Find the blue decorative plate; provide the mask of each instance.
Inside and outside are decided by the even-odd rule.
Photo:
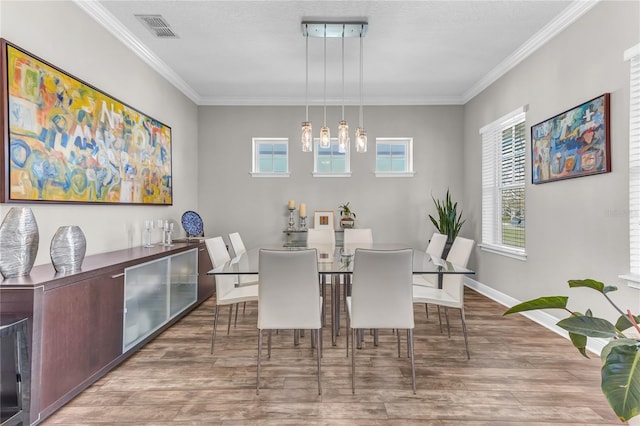
[[[181,222],[184,229],[188,237],[191,236],[201,236],[203,233],[203,223],[201,218],[196,212],[192,211],[186,211],[182,216]]]

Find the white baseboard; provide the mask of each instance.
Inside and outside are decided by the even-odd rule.
[[[506,307],[510,307],[522,302],[510,296],[500,292],[492,288],[469,277],[464,276],[464,284],[468,287]],[[521,314],[537,323],[569,340],[568,333],[563,329],[557,326],[558,319],[547,313],[542,311],[528,311]],[[609,342],[605,339],[599,338],[588,338],[587,342],[587,350],[599,356],[603,348]]]

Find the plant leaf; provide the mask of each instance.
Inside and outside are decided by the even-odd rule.
[[[573,333],[569,333],[569,336],[572,343],[585,358],[591,358],[587,355],[586,351],[587,337],[583,335]]]
[[[640,414],[640,361],[639,342],[628,339],[625,339],[627,344],[616,341],[610,343],[611,347],[605,360],[602,370],[602,379],[601,388],[611,407],[621,420],[625,421]]]
[[[564,296],[546,296],[520,303],[512,307],[503,314],[504,315],[520,312],[532,310],[545,309],[565,309],[568,301],[568,297]]]
[[[601,282],[590,279],[586,279],[582,280],[569,280],[568,283],[570,288],[581,287],[587,287],[595,290],[601,293],[605,294],[605,285]]]
[[[626,315],[621,315],[618,319],[615,325],[615,326],[619,331],[623,331],[633,326],[633,325],[629,319]],[[634,316],[636,323],[640,323],[640,316]]]
[[[611,338],[618,336],[615,326],[608,321],[597,317],[581,316],[572,316],[558,322],[557,325],[571,333],[580,334],[589,337]]]

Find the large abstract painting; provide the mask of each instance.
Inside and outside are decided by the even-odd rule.
[[[531,127],[532,159],[532,183],[537,184],[558,180],[608,172],[611,171],[609,111],[609,92],[593,99]]]
[[[163,205],[172,205],[172,185],[171,128],[4,40],[0,40],[2,52],[2,125],[4,141],[2,164],[2,201],[39,202],[113,203]]]

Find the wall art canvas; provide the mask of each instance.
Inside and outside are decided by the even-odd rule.
[[[532,160],[532,183],[537,184],[564,179],[611,172],[609,109],[609,92],[595,98],[531,127]]]
[[[172,185],[171,128],[4,40],[0,40],[2,52],[2,123],[3,135],[1,200],[7,202],[57,202],[166,205],[172,205]]]

